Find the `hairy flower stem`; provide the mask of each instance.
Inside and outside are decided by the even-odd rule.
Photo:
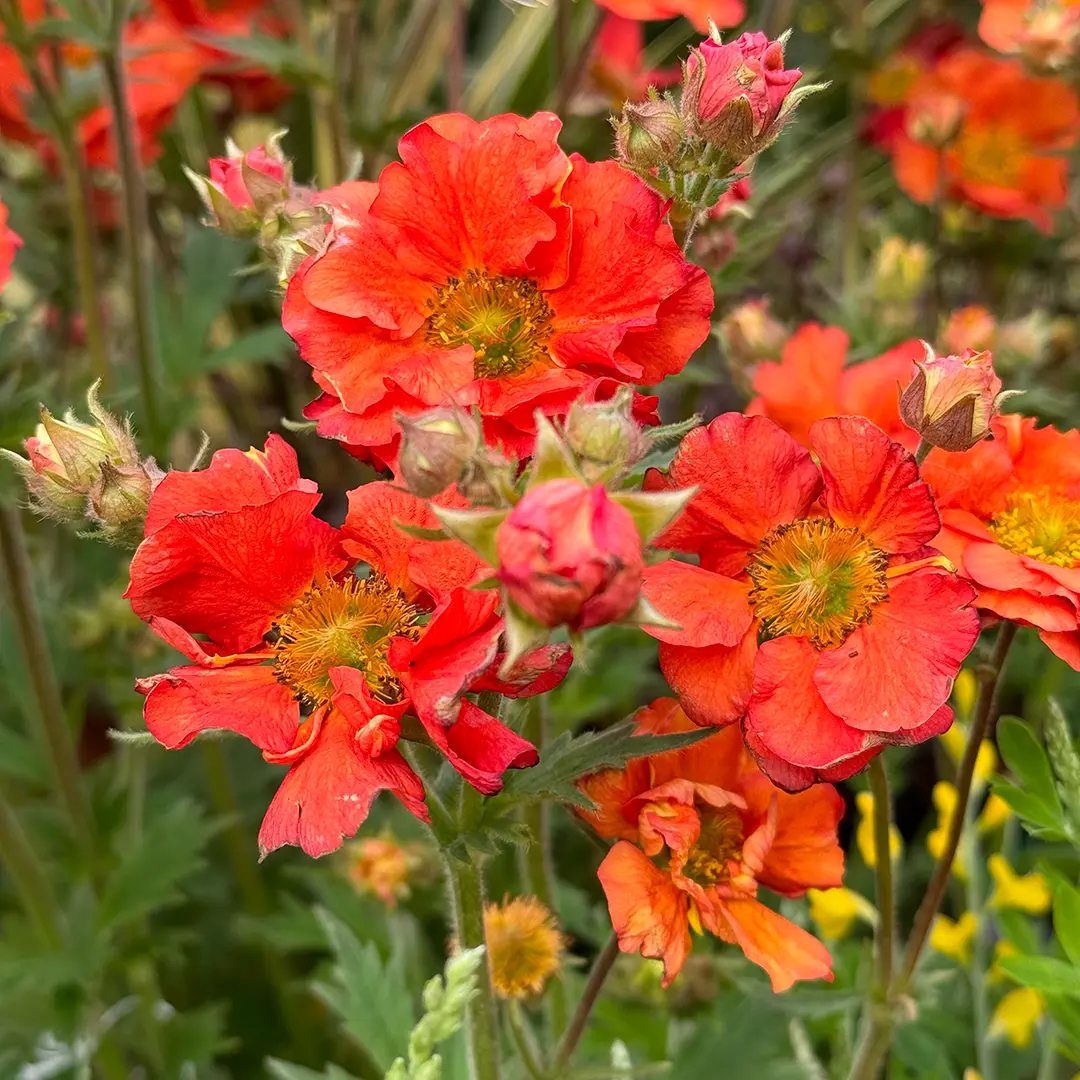
[[[445,861],[453,900],[455,936],[460,949],[471,949],[485,944],[484,921],[484,882],[477,856],[470,853],[460,858],[445,852]],[[499,1080],[501,1058],[489,969],[485,962],[478,973],[477,993],[469,1002],[466,1022],[469,1050],[470,1080]]]
[[[105,337],[94,234],[92,226],[93,214],[89,199],[89,185],[77,140],[74,125],[61,97],[40,66],[19,5],[15,0],[1,0],[0,17],[8,40],[18,53],[46,117],[55,145],[71,225],[75,273],[80,306],[85,322],[85,336],[94,376],[102,380],[102,386],[107,389],[110,381],[110,366]]]
[[[149,286],[150,282],[146,243],[150,235],[148,206],[136,145],[135,129],[127,93],[123,56],[123,33],[127,16],[127,0],[115,0],[112,15],[110,47],[100,57],[114,120],[113,126],[121,182],[125,243],[128,262],[136,359],[146,435],[152,451],[160,456],[165,450],[162,439]]]
[[[66,723],[63,706],[33,589],[29,562],[19,512],[12,507],[0,506],[0,560],[5,588],[24,666],[29,676],[37,729],[45,743],[56,789],[67,815],[72,832],[89,868],[93,867],[94,847],[91,811],[79,770],[73,736]]]
[[[876,894],[879,917],[877,932],[874,995],[878,1002],[884,1003],[889,1001],[892,978],[895,924],[894,893],[890,844],[891,799],[887,775],[882,755],[878,755],[870,762],[869,775],[870,788],[873,795],[873,833],[875,857]]]
[[[976,829],[975,810],[970,798],[965,808],[962,837],[965,841],[964,862],[968,870],[965,892],[966,907],[976,916],[977,923],[973,944],[970,972],[977,1068],[982,1080],[997,1080],[997,1065],[996,1042],[989,1034],[990,1013],[987,989],[987,978],[990,959],[987,944],[987,923],[985,870]]]
[[[597,1001],[604,983],[614,964],[619,952],[618,936],[614,931],[595,961],[590,972],[587,983],[569,1026],[560,1043],[555,1057],[554,1068],[555,1076],[559,1077],[565,1074],[571,1058],[584,1031],[593,1008]]]
[[[523,1015],[520,1005],[517,1001],[509,1001],[507,1011],[508,1024],[520,1060],[531,1080],[546,1080],[546,1073],[540,1063]]]
[[[956,776],[957,803],[951,819],[945,845],[917,912],[900,968],[894,976],[886,1007],[872,1010],[868,1026],[849,1075],[849,1080],[874,1080],[879,1075],[893,1038],[898,1018],[893,1004],[907,993],[920,956],[928,938],[932,922],[941,905],[963,830],[967,804],[970,797],[977,755],[994,711],[997,692],[1007,655],[1017,630],[1015,623],[1002,622],[989,661],[977,669],[979,689],[968,739]]]

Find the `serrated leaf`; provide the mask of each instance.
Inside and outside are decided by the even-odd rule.
[[[534,768],[514,773],[506,782],[504,793],[512,797],[543,796],[566,801],[588,809],[592,804],[574,785],[574,781],[585,775],[606,768],[620,768],[632,759],[690,746],[714,734],[716,729],[705,728],[695,731],[657,735],[647,734],[635,735],[636,722],[630,718],[601,732],[574,736],[567,732],[557,738],[542,752],[540,761]]]
[[[180,883],[203,865],[202,851],[218,827],[203,816],[196,803],[185,799],[174,803],[149,821],[143,831],[141,842],[124,853],[119,864],[107,882],[97,917],[102,928],[115,928],[175,901]]]
[[[997,961],[1002,970],[1021,985],[1035,989],[1045,994],[1059,994],[1071,997],[1080,997],[1080,969],[1064,961],[1049,957],[1020,955],[1002,957]]]
[[[341,1015],[345,1028],[371,1055],[384,1072],[389,1069],[395,1058],[405,1053],[415,1020],[411,994],[406,982],[399,953],[384,963],[376,946],[370,941],[362,944],[344,923],[324,909],[317,909],[316,914],[325,930],[335,958],[336,984],[317,983],[314,988],[327,1004]]]

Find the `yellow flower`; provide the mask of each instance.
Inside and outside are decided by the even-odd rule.
[[[940,736],[940,740],[952,762],[957,765],[962,757],[966,740],[966,734],[961,724],[957,720],[945,733]]]
[[[423,860],[422,848],[416,844],[402,844],[390,833],[377,837],[367,837],[356,840],[345,846],[342,854],[347,875],[360,892],[373,894],[389,909],[395,908],[399,900],[408,897],[410,878]]]
[[[505,998],[523,998],[539,994],[547,981],[560,967],[566,940],[556,927],[551,911],[534,896],[506,898],[501,905],[486,904],[484,915],[485,936],[492,984],[497,994]]]
[[[965,1069],[963,1076],[963,1080],[982,1080],[982,1075],[976,1069],[968,1067],[970,1068]]]
[[[954,682],[953,693],[957,715],[969,719],[974,707],[978,692],[978,681],[973,671],[969,668],[964,668],[958,674]]]
[[[992,742],[984,739],[980,744],[974,771],[974,778],[976,786],[984,784],[997,771],[998,755]],[[959,765],[962,758],[967,740],[967,732],[964,726],[958,722],[952,725],[940,738],[948,755],[955,765]],[[959,679],[956,692],[959,696]]]
[[[971,911],[963,913],[959,919],[955,921],[944,915],[936,915],[930,932],[929,943],[934,950],[961,964],[969,963],[971,956],[974,939],[978,926],[976,916]]]
[[[995,945],[993,961],[988,973],[991,981],[998,983],[1011,981],[1011,977],[1000,968],[1000,961],[1005,958],[1019,953],[1018,948],[1006,939],[999,939]]]
[[[988,858],[988,867],[996,886],[990,900],[991,906],[997,908],[1015,908],[1035,916],[1044,914],[1050,909],[1052,898],[1050,889],[1043,875],[1034,872],[1021,876],[1015,873],[1001,853],[995,853]]]
[[[872,792],[865,791],[856,793],[856,806],[861,818],[856,829],[856,843],[865,864],[872,869],[876,867],[876,852],[874,842],[873,816],[874,798]],[[894,862],[899,858],[902,848],[902,841],[898,830],[894,824],[890,823],[889,838],[890,858]]]
[[[1030,1045],[1039,1021],[1045,1010],[1045,1003],[1042,994],[1036,990],[1024,987],[1012,990],[1003,997],[995,1009],[990,1023],[990,1034],[996,1036],[1004,1036],[1016,1049],[1023,1049]]]
[[[859,894],[843,887],[825,890],[809,889],[807,893],[810,905],[810,915],[822,936],[831,940],[840,940],[848,935],[858,918],[872,924],[876,919],[876,912],[872,904]]]
[[[933,801],[938,811],[938,825],[927,836],[927,847],[934,859],[940,859],[946,848],[946,843],[953,816],[956,810],[958,797],[955,787],[947,782],[941,781],[935,784],[932,794]],[[952,872],[961,880],[966,880],[966,870],[963,864],[962,847],[957,852],[953,862]]]
[[[1002,797],[995,793],[991,793],[985,803],[978,819],[977,828],[980,833],[986,833],[994,831],[1002,827],[1012,814],[1011,807]]]

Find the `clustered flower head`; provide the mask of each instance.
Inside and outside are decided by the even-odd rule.
[[[523,999],[539,995],[548,981],[561,967],[566,940],[557,928],[553,913],[534,896],[506,897],[501,904],[487,903],[484,912],[485,937],[492,985],[500,998]]]

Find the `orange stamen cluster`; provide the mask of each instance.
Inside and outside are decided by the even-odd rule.
[[[874,608],[888,597],[886,578],[887,556],[855,528],[839,526],[829,518],[806,518],[780,527],[765,537],[746,571],[754,585],[748,598],[769,637],[792,635],[808,637],[819,649],[837,646],[858,626],[870,620]]]
[[[451,277],[427,303],[431,311],[425,332],[428,341],[442,348],[453,349],[468,344],[474,348],[474,374],[476,378],[497,378],[517,374],[547,357],[547,342],[553,332],[552,311],[535,283],[528,280],[470,269],[461,277]]]
[[[1015,492],[1008,497],[1005,509],[994,517],[989,524],[989,529],[1004,548],[1056,566],[1070,568],[1080,565],[1080,502],[1066,499],[1046,487],[1032,490]]]
[[[1008,128],[989,126],[966,125],[957,139],[954,149],[963,170],[969,180],[985,185],[1010,188],[1020,183],[1024,161],[1031,152],[1016,131]]]
[[[535,897],[525,896],[505,900],[501,905],[487,904],[484,914],[485,938],[492,984],[497,994],[505,998],[523,998],[540,994],[548,980],[561,966],[565,940],[557,928],[551,911]]]
[[[374,697],[389,704],[400,699],[401,688],[386,659],[391,641],[397,635],[416,639],[418,611],[382,577],[374,574],[366,579],[351,576],[314,585],[274,626],[275,665],[277,677],[296,692],[298,699],[310,708],[329,701],[333,694],[329,670],[340,665],[362,670]]]
[[[696,844],[691,848],[681,869],[683,875],[703,887],[709,887],[729,879],[731,875],[731,860],[739,857],[744,839],[742,820],[738,810],[733,807],[716,808],[702,806],[699,810],[700,833]]]

